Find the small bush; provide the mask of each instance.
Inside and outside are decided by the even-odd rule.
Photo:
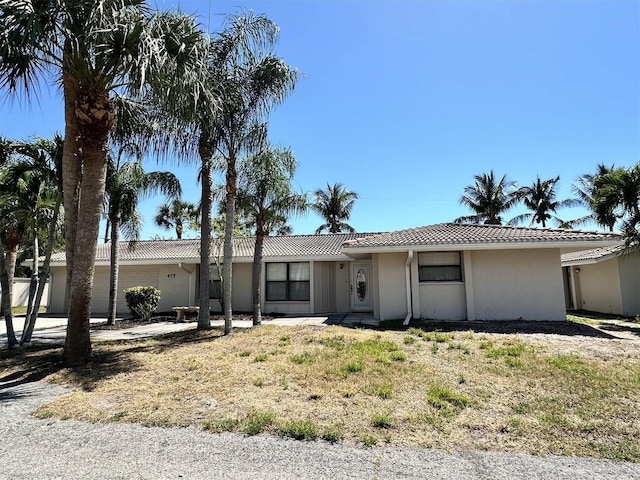
[[[254,362],[263,362],[267,361],[268,355],[264,353],[260,354],[259,354],[254,357]]]
[[[148,321],[157,309],[159,304],[161,291],[151,286],[138,286],[125,289],[124,292],[127,305],[130,311],[136,318],[140,318],[144,321]]]

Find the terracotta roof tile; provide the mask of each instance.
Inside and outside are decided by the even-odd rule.
[[[375,234],[369,233],[349,233],[345,234],[309,235],[296,235],[265,238],[263,254],[264,258],[275,257],[342,257],[347,258],[341,251],[342,244],[346,241]],[[133,250],[128,248],[128,242],[121,242],[119,246],[120,260],[124,262],[131,261],[157,261],[161,260],[184,261],[190,261],[199,260],[200,253],[200,239],[185,239],[183,240],[150,240],[138,241]],[[254,237],[234,239],[234,257],[252,258],[254,253]],[[110,258],[110,243],[97,245],[96,262],[108,262]],[[52,263],[65,263],[65,252],[58,252],[53,255]],[[222,239],[219,239],[218,248],[221,253],[223,247]],[[211,251],[212,256],[217,256],[215,243]]]
[[[444,223],[379,234],[347,241],[344,246],[345,250],[368,247],[397,247],[425,245],[431,246],[444,245],[469,245],[502,243],[506,244],[523,243],[550,243],[570,241],[587,241],[620,240],[620,235],[610,233],[560,229],[469,224]]]
[[[569,262],[585,262],[594,261],[620,253],[624,248],[624,244],[620,244],[616,245],[599,248],[562,254],[561,259],[562,263]]]
[[[360,248],[426,246],[501,244],[540,243],[607,241],[621,241],[618,234],[572,230],[446,223],[391,232],[314,235],[300,235],[268,237],[264,240],[264,258],[301,257],[347,258],[345,252],[354,251]],[[185,240],[158,240],[138,241],[134,250],[128,248],[128,242],[120,242],[120,258],[122,262],[151,261],[199,261],[199,239],[187,239]],[[254,238],[235,238],[234,243],[234,257],[247,260],[253,257]],[[110,244],[98,244],[96,262],[102,263],[110,261]],[[53,255],[52,264],[64,263],[65,259],[64,251]],[[215,244],[212,248],[212,256],[217,256]],[[222,238],[217,248],[222,249]]]

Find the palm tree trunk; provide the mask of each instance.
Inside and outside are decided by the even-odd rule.
[[[82,173],[82,160],[79,139],[80,135],[75,112],[75,102],[78,97],[78,86],[74,77],[64,71],[63,76],[65,127],[62,168],[63,182],[63,195],[65,229],[66,276],[65,305],[68,305],[71,288],[71,281],[74,271],[75,247],[79,198]]]
[[[95,257],[104,197],[109,133],[113,127],[114,115],[113,105],[105,92],[86,92],[81,98],[75,90],[78,108],[86,104],[81,111],[77,111],[72,123],[78,122],[82,151],[82,178],[80,184],[80,200],[77,206],[76,222],[70,226],[76,235],[71,238],[72,246],[67,243],[67,261],[70,251],[73,256],[73,267],[70,280],[69,315],[63,357],[66,366],[77,366],[87,364],[91,355],[91,346],[89,328],[91,309],[92,288],[95,265]],[[68,93],[65,89],[65,103],[69,100]],[[64,157],[68,162],[68,152],[65,152]]]
[[[256,326],[261,325],[261,275],[264,238],[263,223],[261,219],[257,219],[255,245],[254,252],[252,278],[253,294],[253,325]]]
[[[0,287],[2,291],[1,298],[1,307],[5,319],[7,336],[7,344],[9,349],[13,348],[18,343],[13,326],[12,311],[11,306],[10,285],[8,279],[8,272],[5,257],[6,252],[4,243],[0,240]]]
[[[109,304],[109,310],[107,320],[107,325],[113,325],[115,321],[117,309],[117,290],[119,271],[119,236],[120,220],[117,216],[111,220],[110,271]]]
[[[39,242],[36,229],[34,227],[33,251],[32,272],[29,289],[27,305],[23,333],[26,331],[29,319],[32,314],[34,305],[33,305],[38,283],[39,261]],[[34,217],[34,226],[36,220]]]
[[[229,335],[233,333],[232,320],[232,273],[233,251],[233,237],[235,209],[235,202],[237,186],[237,178],[235,158],[232,154],[227,162],[226,183],[226,209],[225,230],[223,256],[223,289],[224,319],[225,323],[224,330],[225,335]]]
[[[25,327],[22,333],[20,344],[26,343],[30,342],[38,315],[46,282],[49,276],[51,257],[54,249],[55,233],[58,221],[61,205],[61,199],[59,196],[54,210],[54,214],[49,227],[47,248],[38,286],[34,303],[34,308],[31,314],[25,321]]]
[[[18,238],[10,234],[6,240],[4,260],[6,266],[8,287],[7,288],[9,302],[9,307],[12,308],[13,296],[13,286],[19,245]]]
[[[212,180],[212,151],[208,146],[203,144],[199,147],[202,165],[201,178],[201,228],[200,251],[200,265],[199,306],[197,330],[211,329],[210,316],[210,307],[209,303],[210,295],[210,276],[211,222],[212,197],[213,193]]]

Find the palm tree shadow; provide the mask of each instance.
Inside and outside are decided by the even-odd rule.
[[[63,364],[62,351],[60,345],[46,344],[34,344],[19,350],[1,352],[0,367],[13,371],[0,377],[0,401],[23,395],[11,388],[37,382],[59,372],[63,372],[67,381],[85,391],[92,391],[99,382],[120,374],[135,371],[143,366],[135,359],[135,354],[142,353],[160,354],[182,345],[214,341],[222,337],[222,329],[215,328],[206,331],[190,330],[170,333],[150,339],[136,340],[118,340],[103,342],[95,342],[90,363],[85,366],[67,369]]]

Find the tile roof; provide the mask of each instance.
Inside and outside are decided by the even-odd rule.
[[[376,234],[369,233],[347,233],[345,234],[310,235],[296,235],[265,238],[263,253],[264,257],[305,257],[348,258],[341,251],[342,244],[346,241]],[[145,240],[137,242],[134,251],[128,248],[128,242],[121,242],[119,246],[120,260],[122,262],[174,260],[172,261],[190,261],[199,260],[200,253],[200,239],[184,239],[182,240]],[[254,251],[254,237],[234,238],[234,257],[252,258]],[[97,245],[96,262],[108,262],[110,258],[110,243]],[[65,252],[57,252],[52,257],[52,264],[65,264]],[[216,256],[216,246],[212,245],[212,256]],[[218,248],[222,251],[222,239],[220,239]]]
[[[560,229],[473,224],[443,223],[438,224],[378,234],[345,242],[344,250],[348,251],[352,249],[372,247],[394,247],[456,245],[546,243],[605,241],[620,241],[620,235],[606,232],[595,232]]]
[[[624,244],[618,244],[616,245],[593,249],[562,254],[561,259],[562,263],[581,262],[594,262],[602,259],[605,257],[614,256],[621,252],[624,248]]]
[[[305,258],[348,259],[346,253],[355,252],[360,248],[384,248],[420,246],[473,245],[505,244],[505,246],[519,244],[542,244],[570,242],[583,244],[593,241],[621,241],[618,234],[572,230],[448,223],[439,224],[385,233],[357,233],[314,235],[298,235],[271,237],[265,238],[263,255],[266,259],[273,258]],[[167,261],[199,262],[199,239],[186,239],[184,240],[148,240],[136,242],[136,248],[130,251],[128,242],[120,242],[120,262]],[[247,261],[253,257],[254,237],[234,238],[234,257]],[[110,256],[110,243],[97,245],[96,263],[108,263]],[[66,259],[63,251],[53,255],[52,264],[64,264]],[[215,244],[212,248],[212,256],[217,256]],[[222,238],[218,249],[222,250]]]

